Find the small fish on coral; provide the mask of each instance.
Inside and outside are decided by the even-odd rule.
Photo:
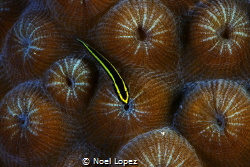
[[[164,166],[169,165],[178,166],[249,166],[250,162],[249,111],[250,51],[250,2],[246,0],[0,0],[0,151],[0,167],[41,167],[64,166],[83,166],[81,159],[85,156],[107,159],[117,156],[121,158],[138,158],[139,165],[156,166]],[[93,58],[91,51],[83,47],[76,39],[81,39],[98,51],[100,55]],[[90,161],[90,166],[95,165]]]

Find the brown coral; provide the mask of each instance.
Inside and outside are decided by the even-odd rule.
[[[0,106],[0,155],[6,166],[33,166],[44,165],[50,159],[54,159],[71,144],[75,141],[77,128],[66,114],[60,111],[55,104],[48,100],[48,99],[41,87],[39,82],[34,81],[21,84],[9,92],[4,98]]]
[[[123,75],[128,86],[130,97],[128,105],[121,102],[115,92],[111,80],[108,78],[101,81],[99,90],[97,91],[96,95],[91,102],[91,105],[85,116],[86,133],[88,141],[90,142],[98,148],[106,151],[108,156],[115,154],[122,145],[132,138],[140,134],[153,129],[162,127],[170,124],[171,116],[171,105],[172,105],[175,87],[178,83],[173,75],[162,73],[152,72],[146,73],[138,71],[134,71],[131,75],[129,72]]]
[[[188,48],[189,52],[187,56],[183,58],[183,65],[187,71],[186,75],[190,80],[205,79],[236,78],[240,79],[249,69],[249,49],[248,45],[250,44],[250,27],[248,15],[246,9],[242,7],[241,3],[234,0],[229,1],[225,0],[216,0],[203,3],[193,9],[194,11],[191,17],[190,25],[190,29],[188,41]]]
[[[97,48],[104,52],[106,57],[113,63],[119,63],[115,66],[121,66],[128,65],[134,67],[140,67],[153,69],[170,70],[176,67],[179,56],[177,29],[177,23],[174,16],[169,9],[164,6],[160,1],[154,0],[145,1],[143,0],[122,0],[110,10],[108,14],[101,18],[99,23],[90,34],[89,37],[93,44],[97,45]]]
[[[86,107],[90,99],[90,98],[94,91],[94,87],[95,87],[98,80],[98,76],[97,71],[93,63],[92,63],[82,55],[83,56],[71,56],[60,60],[54,63],[48,70],[45,75],[45,79],[44,80],[46,89],[49,93],[55,100],[57,102],[64,108],[68,110],[72,110],[75,112],[84,107]],[[90,56],[87,53],[86,56]]]
[[[80,35],[83,37],[86,36],[87,31],[93,24],[93,22],[97,22],[94,20],[97,19],[102,14],[106,12],[114,3],[118,1],[119,0],[86,0],[79,1],[65,0],[47,0],[47,6],[49,7],[52,14],[60,24],[64,26],[68,29],[72,30],[75,34]]]
[[[201,161],[198,158],[195,151],[185,138],[170,128],[162,128],[164,129],[159,129],[148,132],[140,135],[136,137],[130,141],[120,150],[116,156],[117,161],[120,160],[132,160],[131,162],[127,162],[127,164],[133,164],[135,159],[137,161],[137,165],[130,165],[133,166],[141,166],[145,167],[152,166],[168,166],[197,167],[201,167],[202,165]]]
[[[34,2],[29,5],[29,6],[22,14],[17,21],[13,26],[6,36],[6,40],[4,44],[3,53],[3,57],[5,69],[10,76],[10,79],[16,84],[21,83],[28,80],[41,77],[46,69],[57,60],[66,57],[66,55],[75,51],[77,47],[75,49],[73,41],[75,40],[71,38],[68,34],[66,35],[66,31],[59,27],[51,17],[45,7]]]
[[[246,166],[249,164],[250,126],[249,127],[250,115],[249,110],[250,98],[244,87],[232,81],[220,80],[215,80],[213,81],[208,81],[198,82],[193,89],[191,89],[186,96],[184,101],[181,105],[176,117],[176,126],[181,133],[194,147],[204,162],[206,162],[207,166]]]

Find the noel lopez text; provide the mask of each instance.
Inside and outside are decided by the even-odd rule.
[[[93,158],[91,163],[90,160],[88,158],[84,158],[82,161],[83,164],[86,165],[92,164],[101,165],[109,165],[111,164],[124,166],[129,165],[138,165],[138,161],[136,160],[120,160],[116,158],[112,159],[113,158],[109,158],[105,160],[104,160],[97,158]]]

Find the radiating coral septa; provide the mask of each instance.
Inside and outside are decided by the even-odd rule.
[[[179,165],[188,167],[191,166],[198,167],[202,166],[202,163],[197,156],[195,151],[185,138],[175,131],[169,127],[165,127],[165,128],[153,130],[143,134],[137,136],[131,140],[124,146],[121,149],[116,155],[116,159],[121,160],[119,159],[125,160],[123,159],[130,160],[136,160],[137,164],[131,165],[132,166],[181,166]]]
[[[50,14],[45,6],[40,5],[34,1],[28,6],[15,23],[8,33],[6,37],[3,49],[3,55],[4,67],[9,75],[12,82],[16,85],[23,82],[27,81],[31,79],[40,79],[47,68],[56,61],[60,59],[64,58],[70,53],[74,54],[79,53],[78,46],[71,37],[70,33],[61,27],[51,18]]]
[[[179,110],[176,114],[175,125],[184,137],[192,144],[206,166],[246,166],[249,162],[249,158],[245,157],[250,157],[249,150],[250,133],[248,124],[250,120],[249,107],[250,100],[249,93],[246,91],[245,86],[241,85],[236,82],[228,80],[224,80],[201,81],[196,83],[188,88],[186,94]]]
[[[194,8],[194,11],[190,18],[188,33],[188,37],[187,52],[183,54],[182,60],[183,64],[182,65],[187,77],[188,81],[197,81],[197,79],[205,80],[208,79],[245,79],[246,71],[249,71],[249,63],[248,59],[250,51],[247,46],[250,44],[250,27],[249,20],[246,8],[244,8],[240,2],[233,0],[229,1],[223,0],[216,0],[204,3]]]
[[[175,17],[172,12],[159,1],[155,0],[145,1],[142,0],[136,1],[123,0],[116,4],[105,16],[101,18],[98,25],[91,30],[88,36],[90,41],[94,44],[93,46],[104,53],[104,56],[108,58],[116,66],[124,66],[129,65],[138,68],[144,68],[154,70],[160,69],[166,72],[170,71],[176,68],[179,57],[179,51],[177,29],[177,22]]]
[[[94,64],[86,57],[91,55],[85,53],[82,55],[72,55],[60,60],[55,62],[46,72],[44,78],[44,85],[49,95],[53,98],[55,102],[59,103],[60,106],[65,109],[72,114],[77,113],[81,110],[87,107],[89,102],[91,98],[94,93],[96,85],[98,81],[98,72]]]
[[[68,115],[63,112],[52,102],[49,99],[43,90],[40,81],[29,81],[19,85],[11,90],[3,99],[0,106],[0,123],[1,127],[0,132],[0,155],[5,167],[22,166],[41,166],[47,164],[51,160],[55,160],[67,148],[77,140],[77,133],[80,129]]]
[[[130,71],[125,71],[121,73],[128,87],[130,94],[129,103],[126,105],[120,101],[109,78],[102,78],[95,96],[92,100],[89,109],[85,113],[84,119],[86,128],[85,128],[87,140],[101,150],[105,150],[107,156],[112,156],[117,152],[119,148],[129,140],[137,135],[153,129],[162,127],[171,124],[172,112],[172,105],[175,94],[174,94],[179,84],[174,75],[158,72],[145,72],[137,69],[132,72]]]

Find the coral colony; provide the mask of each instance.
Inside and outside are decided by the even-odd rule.
[[[221,167],[250,166],[250,98],[249,94],[250,62],[250,3],[246,0],[73,0],[0,0],[0,145],[0,167],[64,167],[97,166],[148,166]]]

